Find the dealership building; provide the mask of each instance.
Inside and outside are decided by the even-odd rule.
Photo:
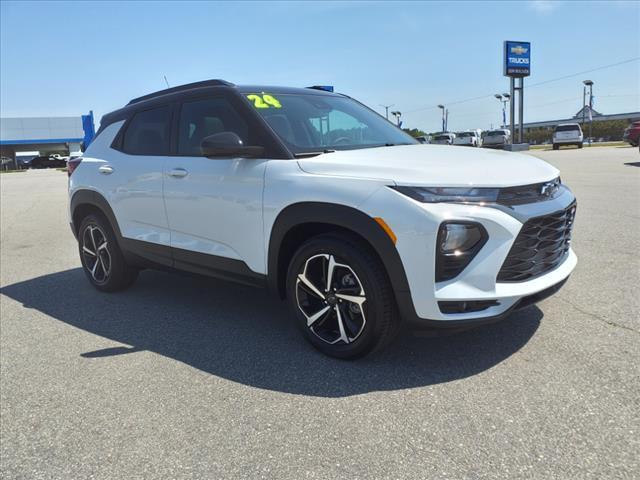
[[[0,118],[0,152],[2,157],[7,157],[15,161],[17,156],[22,152],[37,152],[41,155],[56,153],[64,155],[70,155],[80,151],[89,144],[95,135],[95,129],[93,113],[91,110],[89,114],[70,117],[42,117],[20,118]]]
[[[589,107],[587,106],[579,110],[573,117],[555,120],[526,123],[523,126],[524,133],[532,129],[543,128],[547,128],[551,129],[560,124],[567,123],[589,123]],[[630,123],[640,120],[640,112],[634,112],[614,114],[603,114],[598,112],[594,109],[592,109],[592,122],[598,122],[620,120]]]

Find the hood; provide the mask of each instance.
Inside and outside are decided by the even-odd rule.
[[[387,181],[391,184],[410,186],[461,186],[500,187],[524,185],[548,181],[558,176],[559,172],[556,168],[531,155],[476,148],[418,144],[401,146],[338,151],[298,160],[301,169],[310,174],[365,178]]]

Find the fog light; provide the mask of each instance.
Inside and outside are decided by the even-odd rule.
[[[440,237],[440,252],[447,254],[460,254],[473,248],[482,238],[481,226],[474,224],[467,224],[449,223],[443,225]]]
[[[487,232],[481,224],[472,222],[459,222],[453,221],[443,223],[440,228],[437,241],[436,264],[436,281],[443,281],[452,279],[462,272],[475,256],[486,242],[488,238]]]

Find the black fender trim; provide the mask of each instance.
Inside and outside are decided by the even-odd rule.
[[[118,225],[116,218],[107,200],[98,192],[91,190],[78,190],[73,196],[70,202],[71,222],[74,233],[76,233],[79,226],[74,224],[74,217],[77,208],[82,205],[91,205],[98,208],[106,217],[117,237],[119,242],[122,238],[121,232]]]
[[[91,190],[79,190],[73,196],[70,203],[72,229],[76,235],[79,225],[74,225],[74,218],[76,209],[84,205],[90,205],[102,212],[109,222],[112,229],[115,234],[118,244],[127,262],[140,267],[144,267],[156,265],[172,267],[173,261],[170,247],[151,243],[134,240],[123,237],[114,213],[106,199],[98,192]]]
[[[417,316],[413,304],[405,271],[398,252],[394,244],[387,234],[372,217],[354,208],[337,204],[318,202],[301,202],[289,206],[281,211],[275,221],[270,235],[268,255],[268,288],[273,293],[280,294],[283,280],[280,267],[280,262],[284,253],[280,248],[286,235],[294,228],[306,224],[320,223],[338,227],[354,232],[367,241],[381,260],[386,270],[391,282],[401,314],[405,318],[413,318]]]

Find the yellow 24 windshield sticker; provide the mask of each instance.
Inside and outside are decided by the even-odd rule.
[[[250,94],[246,96],[253,104],[255,108],[263,109],[272,107],[275,108],[281,108],[282,106],[280,102],[273,96],[268,94]]]

